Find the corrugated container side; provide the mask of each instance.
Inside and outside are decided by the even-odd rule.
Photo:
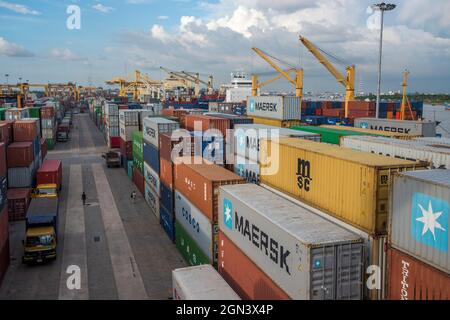
[[[133,168],[133,181],[140,193],[145,196],[145,183],[144,178],[140,172],[135,168]]]
[[[6,148],[6,144],[2,142],[0,144],[0,177],[2,176],[6,176],[7,172],[7,167]]]
[[[162,227],[171,241],[175,241],[175,218],[172,213],[169,212],[164,206],[160,206],[160,223]]]
[[[289,128],[296,125],[300,125],[301,124],[301,120],[281,120],[265,118],[257,117],[253,116],[251,117],[253,120],[254,124],[258,124],[274,126],[282,128]]]
[[[148,117],[144,119],[144,123],[143,136],[144,140],[155,146],[159,150],[159,133],[170,133],[175,130],[179,129],[179,123],[163,118],[159,118],[157,117],[155,118]]]
[[[230,120],[222,118],[200,115],[194,115],[190,114],[185,116],[185,123],[186,129],[193,131],[206,131],[212,129],[217,129],[222,133],[223,137],[227,137],[227,130],[230,129]]]
[[[17,142],[9,145],[7,152],[7,162],[8,168],[17,167],[28,167],[33,162],[34,158],[34,148],[32,142]]]
[[[144,177],[145,181],[153,190],[158,196],[159,198],[160,194],[160,179],[158,174],[145,162],[144,163]]]
[[[419,137],[418,135],[414,135],[402,133],[386,131],[374,130],[355,127],[344,126],[336,125],[322,125],[321,127],[334,129],[337,130],[351,131],[376,135],[380,135],[393,138],[405,140],[410,140]]]
[[[35,164],[33,161],[29,167],[25,167],[9,168],[8,171],[8,188],[31,188],[34,182]]]
[[[436,126],[435,122],[429,121],[415,121],[397,120],[369,118],[356,118],[355,121],[355,127],[363,128],[367,129],[383,131],[402,133],[418,136],[432,137],[436,137]]]
[[[258,163],[251,160],[243,157],[239,155],[235,155],[234,172],[238,175],[244,178],[247,182],[256,184],[260,184],[260,167]]]
[[[8,212],[7,208],[4,208],[0,210],[0,248],[3,248],[9,237],[9,225]]]
[[[159,151],[156,147],[151,144],[144,141],[143,146],[144,158],[144,160],[158,175],[160,171],[159,164],[160,166],[159,157]]]
[[[181,254],[187,263],[192,266],[206,264],[213,264],[213,262],[200,248],[184,229],[179,222],[175,219],[175,240],[176,246],[178,250]]]
[[[146,201],[150,208],[150,212],[158,219],[158,222],[160,218],[159,209],[159,198],[158,196],[148,184],[144,182],[145,186],[145,193],[144,197]]]
[[[171,189],[175,188],[174,187],[173,178],[173,165],[171,161],[167,161],[166,159],[162,158],[160,158],[160,179],[162,183],[163,183]]]
[[[163,183],[160,183],[160,205],[165,207],[169,212],[169,213],[174,214],[174,190],[170,188]]]
[[[0,286],[1,286],[4,276],[9,266],[10,262],[10,258],[9,239],[1,249],[0,247]]]

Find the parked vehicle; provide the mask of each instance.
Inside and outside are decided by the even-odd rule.
[[[105,159],[107,167],[109,168],[114,167],[121,167],[121,158],[119,153],[115,151],[110,151],[106,153],[101,156]]]

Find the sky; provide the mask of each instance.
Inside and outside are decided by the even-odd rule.
[[[344,88],[326,70],[299,41],[299,35],[306,37],[321,49],[339,59],[331,60],[343,74],[347,65],[356,65],[356,91],[376,92],[380,15],[369,8],[373,1],[359,0],[174,0],[57,0],[0,0],[0,82],[6,82],[5,74],[9,74],[8,82],[17,82],[19,78],[35,83],[75,81],[80,85],[105,86],[105,81],[114,77],[127,75],[137,69],[155,79],[161,79],[166,76],[160,65],[173,70],[198,72],[205,78],[212,73],[216,85],[230,82],[230,72],[238,70],[259,74],[263,80],[271,76],[271,67],[252,51],[251,47],[257,47],[279,59],[281,68],[292,66],[304,68],[304,90],[316,92],[343,92]],[[409,90],[434,93],[450,93],[450,0],[391,0],[398,8],[385,14],[383,50],[383,91],[401,90],[402,73],[406,68],[410,71]],[[283,80],[270,85],[267,90],[293,90],[292,85]],[[78,20],[73,18],[73,13],[79,9],[79,28],[73,28]]]

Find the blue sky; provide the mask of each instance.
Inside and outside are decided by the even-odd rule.
[[[35,82],[59,82],[74,81],[85,86],[90,82],[96,85],[103,85],[106,79],[139,69],[157,80],[165,75],[158,68],[164,66],[177,70],[188,70],[214,75],[217,83],[229,82],[229,73],[237,69],[258,73],[272,70],[252,52],[251,47],[256,46],[305,69],[305,90],[342,92],[342,88],[297,40],[300,33],[324,49],[357,66],[357,88],[363,91],[375,91],[378,30],[376,26],[376,17],[366,10],[373,1],[357,0],[219,0],[215,1],[199,0],[122,0],[100,1],[0,0],[0,81],[5,82],[4,73],[11,74],[10,81],[15,82],[19,77]],[[450,92],[450,0],[434,0],[431,7],[426,0],[394,1],[399,7],[386,16],[386,22],[383,85],[384,90],[400,90],[401,72],[407,67],[411,72],[411,90],[434,92]],[[81,30],[66,29],[67,8],[71,4],[81,8]],[[292,89],[286,82],[280,81],[271,88],[277,89]]]

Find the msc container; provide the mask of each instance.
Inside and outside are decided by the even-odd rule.
[[[163,183],[160,183],[160,205],[165,207],[171,214],[174,214],[174,193],[173,189],[171,189]]]
[[[403,120],[387,119],[365,118],[356,118],[354,122],[355,127],[367,129],[383,131],[408,134],[417,136],[430,137],[436,137],[436,122],[430,121],[417,121]]]
[[[144,140],[143,144],[144,162],[148,164],[158,175],[160,171],[159,164],[160,166],[159,159],[160,159],[159,155],[159,151],[155,146],[145,141]]]
[[[444,146],[429,146],[420,141],[412,140],[407,141],[382,137],[343,137],[341,140],[341,146],[352,149],[361,151],[374,153],[397,158],[405,159],[413,161],[425,161],[433,168],[450,169],[450,147]]]
[[[161,183],[164,183],[168,188],[172,189],[174,188],[173,183],[173,163],[163,158],[160,158],[160,179]]]
[[[37,184],[56,184],[59,191],[62,187],[62,160],[45,160],[37,171],[37,175],[36,176],[37,180]]]
[[[175,219],[172,213],[169,212],[164,206],[160,206],[160,223],[162,227],[171,241],[175,242]]]
[[[336,125],[322,125],[321,127],[334,129],[336,130],[340,130],[357,132],[371,134],[382,136],[399,139],[405,140],[409,140],[417,138],[419,136],[415,135],[402,133],[394,132],[383,131],[367,129],[355,127]]]
[[[133,110],[119,110],[119,123],[124,125],[124,127],[133,126],[139,127],[139,111]]]
[[[184,161],[191,164],[180,163],[175,165],[174,171],[175,189],[179,191],[190,200],[192,204],[202,211],[212,223],[217,223],[218,197],[218,188],[222,185],[244,183],[244,179],[229,171],[219,166],[211,164],[200,158],[194,157],[192,158],[183,158]]]
[[[142,195],[145,195],[145,183],[144,178],[140,172],[135,168],[133,168],[133,181],[135,185],[139,191]]]
[[[193,239],[188,234],[177,220],[175,220],[175,243],[178,250],[188,264],[192,266],[206,264],[213,264],[213,261],[204,253]]]
[[[207,217],[177,190],[175,192],[175,217],[177,222],[181,225],[191,238],[208,258],[211,261],[217,262],[217,244],[218,228],[217,223],[213,226]]]
[[[257,96],[255,97],[250,97],[247,101],[247,115],[252,116],[272,119],[283,120],[301,120],[301,97],[275,96]]]
[[[302,121],[298,120],[282,120],[265,118],[252,116],[253,122],[255,124],[267,125],[282,128],[290,128],[291,126],[300,125]]]
[[[121,123],[119,127],[121,139],[127,142],[132,142],[133,140],[133,133],[137,131],[139,131],[139,126],[132,126],[128,125],[126,126]]]
[[[321,142],[333,144],[338,145],[340,144],[340,138],[347,136],[353,136],[368,135],[370,134],[351,131],[340,130],[336,130],[329,128],[310,126],[294,126],[290,129],[297,130],[301,130],[305,132],[308,132],[320,134],[321,138]]]
[[[235,155],[234,170],[234,172],[238,175],[242,177],[249,183],[260,184],[260,166],[258,163],[251,160],[238,155]]]
[[[289,300],[290,298],[286,293],[275,284],[273,280],[257,267],[241,250],[219,230],[218,246],[219,244],[219,257],[218,270],[220,274],[225,280],[236,292],[243,300]]]
[[[157,148],[155,149],[159,149],[159,133],[170,133],[175,130],[179,129],[179,123],[174,121],[163,118],[156,117],[154,118],[148,117],[144,119],[143,139],[151,144]]]
[[[8,146],[7,155],[7,162],[8,168],[19,167],[29,167],[32,163],[34,159],[34,149],[33,142],[14,142]]]
[[[200,265],[191,267],[176,269],[172,271],[173,293],[173,300],[240,300],[240,298],[211,265]]]
[[[363,279],[364,243],[361,237],[316,215],[302,207],[298,206],[275,194],[261,187],[251,184],[224,186],[220,187],[219,204],[219,229],[234,243],[264,272],[282,289],[293,299],[321,300],[340,299],[362,299],[363,291]]]
[[[440,271],[423,262],[412,257],[400,251],[393,248],[388,248],[388,300],[450,300],[450,275]]]
[[[392,183],[390,230],[390,243],[393,247],[405,252],[445,272],[450,274],[450,256],[449,252],[450,244],[449,230],[450,222],[450,170],[427,170],[400,174],[395,176]]]
[[[144,163],[144,177],[145,181],[153,190],[158,196],[159,198],[160,194],[160,179],[158,174],[145,162]]]
[[[371,235],[382,235],[386,233],[388,213],[389,187],[390,176],[395,172],[425,168],[425,164],[356,151],[332,145],[303,140],[287,138],[281,138],[278,143],[262,139],[261,150],[261,182],[291,195],[341,220],[362,230]],[[267,163],[268,156],[272,157],[271,163]]]
[[[145,194],[144,196],[146,201],[150,208],[150,210],[155,216],[158,220],[158,222],[160,218],[159,207],[159,197],[147,183],[143,183],[145,184]]]
[[[278,136],[281,137],[287,137],[310,140],[319,142],[321,138],[319,134],[304,131],[288,129],[265,125],[252,124],[254,125],[236,125],[234,134],[235,148],[234,153],[235,153],[259,163],[260,158],[259,156],[260,150],[260,140],[264,138],[274,138]]]

